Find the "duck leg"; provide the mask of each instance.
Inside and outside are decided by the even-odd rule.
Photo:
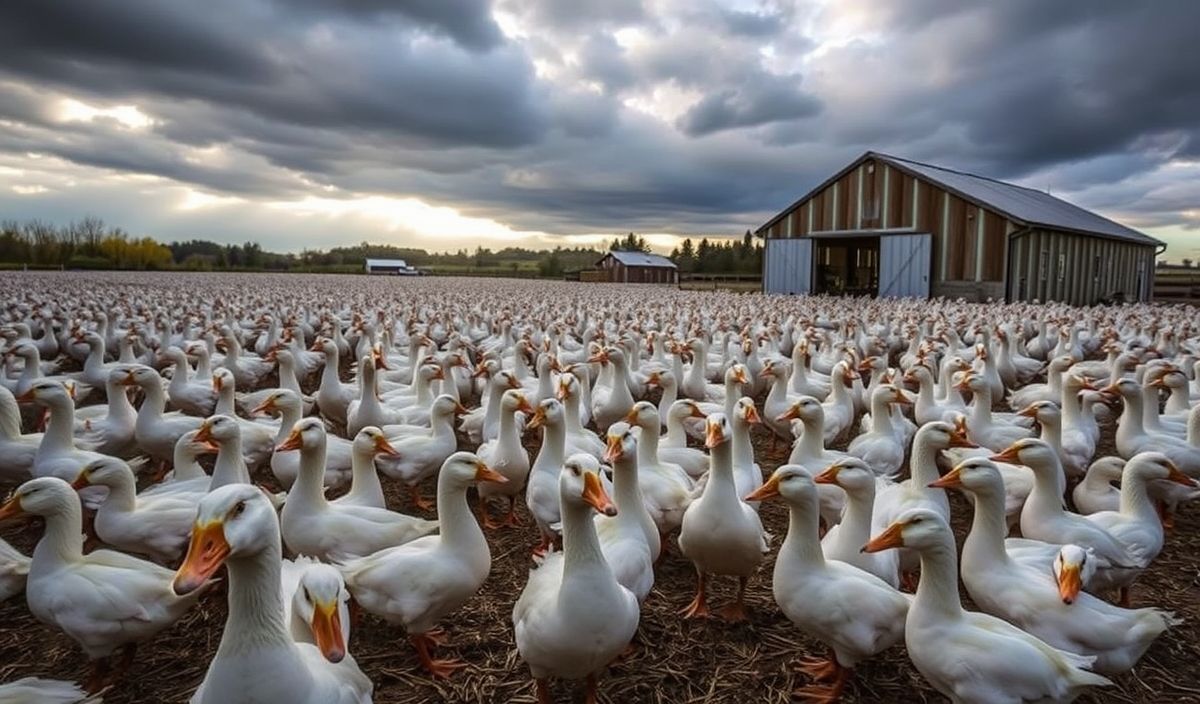
[[[594,673],[588,675],[586,679],[586,685],[585,704],[597,704],[598,688],[597,680]]]
[[[422,510],[429,511],[434,510],[434,504],[430,501],[422,496],[417,485],[411,485],[408,487],[410,499],[415,507]]]
[[[105,688],[108,682],[111,666],[110,658],[106,656],[92,661],[90,667],[89,675],[85,685],[85,689],[89,695],[93,695],[99,692]]]
[[[522,524],[516,513],[516,497],[511,495],[508,499],[509,503],[509,507],[504,519],[500,525],[504,527],[520,527]]]
[[[833,704],[839,701],[851,674],[852,670],[841,666],[836,660],[836,658],[831,656],[830,663],[835,671],[832,675],[832,682],[827,685],[811,685],[797,689],[793,694],[793,697],[812,704]]]
[[[415,649],[422,665],[433,677],[447,678],[457,670],[466,667],[466,663],[456,659],[434,659],[431,655],[430,651],[437,641],[437,637],[431,637],[423,632],[416,634],[410,634],[409,638]]]
[[[698,618],[708,618],[709,612],[706,601],[705,584],[705,575],[697,569],[697,592],[692,602],[681,612],[685,619]]]
[[[535,685],[537,700],[538,704],[553,704],[553,700],[550,691],[548,681],[544,678],[535,678]]]
[[[739,577],[739,587],[735,603],[727,605],[718,610],[718,615],[728,622],[733,623],[748,621],[748,616],[745,608],[744,599],[748,578],[746,577]]]
[[[827,682],[836,678],[840,666],[838,665],[835,654],[831,651],[828,657],[824,658],[805,658],[801,660],[798,669],[816,682]]]

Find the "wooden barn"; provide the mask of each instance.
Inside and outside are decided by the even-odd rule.
[[[596,270],[602,273],[598,280],[607,282],[673,284],[678,283],[678,270],[675,264],[662,255],[625,251],[610,251],[596,263]]]
[[[757,230],[765,240],[763,286],[765,293],[823,293],[853,295],[965,298],[969,300],[1059,301],[1082,305],[1116,299],[1147,301],[1152,297],[1155,258],[1165,243],[1044,192],[962,172],[869,151],[796,201]]]

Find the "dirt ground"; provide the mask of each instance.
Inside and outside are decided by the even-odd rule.
[[[676,614],[693,598],[694,572],[673,541],[659,568],[655,587],[644,607],[636,652],[610,668],[600,681],[602,703],[788,702],[792,690],[807,683],[793,668],[797,658],[825,653],[817,643],[800,635],[774,605],[770,585],[775,553],[769,556],[748,589],[751,621],[733,626],[718,620],[684,621]],[[349,650],[375,684],[374,701],[382,703],[482,702],[534,702],[533,686],[514,646],[510,611],[524,584],[537,531],[521,505],[524,528],[489,534],[493,563],[490,577],[478,595],[444,624],[452,642],[440,652],[470,663],[448,680],[433,680],[421,670],[404,634],[367,614],[352,635]],[[1115,678],[1116,685],[1079,702],[1200,702],[1200,512],[1192,507],[1179,516],[1162,554],[1133,590],[1134,605],[1156,605],[1174,610],[1185,622],[1158,639],[1132,672]],[[141,647],[129,673],[104,696],[112,704],[186,701],[198,685],[219,642],[226,610],[222,595],[209,595],[177,625]],[[0,682],[33,675],[84,681],[88,664],[77,646],[63,634],[34,620],[20,597],[0,604]],[[900,645],[858,668],[843,700],[847,702],[936,702],[945,700],[926,685]],[[787,457],[785,447],[771,448],[767,432],[755,427],[756,457],[769,473]],[[29,523],[0,529],[0,535],[27,553],[41,534],[41,525]],[[761,514],[777,549],[787,528],[785,510],[780,502],[767,502]],[[955,529],[961,541],[970,520],[970,506],[956,493],[952,498]],[[556,682],[553,691],[557,702],[583,701],[583,683]],[[710,604],[719,606],[734,596],[733,578],[719,578],[711,585]],[[385,484],[390,507],[414,511],[394,484]],[[1106,426],[1101,451],[1111,454],[1112,426]],[[526,447],[536,451],[537,440],[529,434]],[[433,495],[432,480],[423,493]]]

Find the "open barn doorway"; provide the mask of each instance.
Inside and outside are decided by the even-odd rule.
[[[879,294],[880,237],[830,237],[817,239],[815,251],[816,273],[815,292],[834,295],[875,296]]]

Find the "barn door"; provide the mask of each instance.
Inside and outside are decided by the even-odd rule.
[[[767,239],[766,243],[763,288],[765,294],[806,294],[811,293],[813,241],[807,238],[794,239]]]
[[[907,297],[928,298],[930,288],[931,234],[911,234],[909,235],[889,235],[880,237],[880,263],[878,296],[883,297]]]

